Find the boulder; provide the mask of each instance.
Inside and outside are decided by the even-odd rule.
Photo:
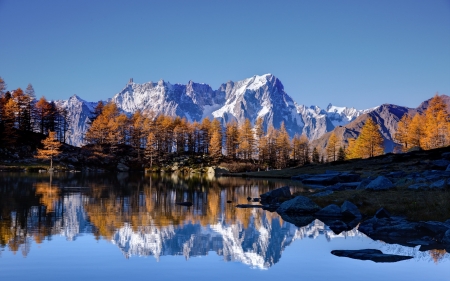
[[[270,204],[274,203],[279,202],[279,199],[286,198],[290,198],[291,196],[291,194],[289,186],[286,186],[279,188],[260,195],[261,199],[261,202],[265,204],[267,203]]]
[[[372,180],[368,178],[363,179],[361,182],[360,182],[356,188],[356,190],[361,190],[366,188],[366,187]]]
[[[450,245],[450,229],[445,232],[443,237],[441,241],[442,241],[443,244],[447,244]]]
[[[319,211],[314,214],[318,217],[342,217],[341,210],[342,209],[338,206],[334,204],[332,204],[323,208]]]
[[[430,186],[431,189],[443,189],[447,187],[447,184],[445,179],[440,179],[442,180],[439,180],[435,182],[433,182]]]
[[[445,159],[438,159],[440,160],[435,160],[431,162],[433,168],[437,169],[444,170],[446,169],[449,164],[450,166],[450,161]]]
[[[129,167],[122,163],[118,163],[117,166],[117,170],[121,172],[125,172],[129,171]]]
[[[283,220],[292,224],[293,224],[298,227],[303,227],[308,225],[312,223],[315,219],[313,216],[309,215],[301,215],[291,214],[281,213],[280,215]]]
[[[342,205],[340,209],[341,213],[344,217],[352,217],[356,218],[357,217],[361,217],[361,213],[360,212],[356,205],[349,201],[345,201]]]
[[[310,196],[313,197],[322,197],[327,196],[334,193],[332,190],[327,190],[325,191],[319,192],[312,195]]]
[[[277,210],[277,213],[282,214],[282,213],[293,214],[312,214],[320,210],[320,207],[310,199],[306,197],[302,196],[298,196],[290,200],[283,202]]]
[[[370,260],[376,262],[396,262],[413,258],[412,256],[403,256],[399,255],[385,254],[381,251],[376,249],[364,249],[360,250],[335,250],[331,251],[331,254],[341,257],[346,257],[354,259],[363,260]]]
[[[377,191],[388,190],[394,187],[394,186],[390,180],[383,176],[378,176],[378,177],[370,182],[365,188],[367,190],[372,190]]]
[[[207,169],[207,173],[211,175],[217,176],[221,176],[221,175],[229,173],[229,170],[223,167],[208,167]]]
[[[391,216],[391,215],[386,209],[382,208],[378,209],[380,210],[377,210],[374,217],[378,219],[386,218],[390,218]]]
[[[445,152],[441,154],[441,156],[443,159],[450,160],[450,152]]]
[[[424,190],[429,188],[429,185],[425,183],[415,183],[417,184],[413,184],[408,187],[408,189],[415,190]]]
[[[450,227],[444,223],[436,221],[429,221],[425,222],[420,222],[419,227],[425,230],[430,232],[430,234],[434,235],[443,236],[443,235],[446,231],[450,229]]]
[[[308,185],[310,184],[315,185],[319,185],[326,186],[334,184],[339,182],[338,174],[333,174],[329,173],[331,174],[323,174],[315,175],[313,176],[302,180],[302,183]]]

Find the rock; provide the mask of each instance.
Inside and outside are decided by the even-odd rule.
[[[261,201],[261,202],[265,204],[266,203],[270,204],[274,203],[279,202],[279,199],[286,198],[290,198],[291,196],[291,194],[289,186],[286,186],[279,188],[260,195]]]
[[[349,201],[345,201],[342,205],[340,209],[341,212],[344,217],[351,217],[355,218],[357,217],[361,217],[361,214],[359,210],[356,205]]]
[[[193,205],[193,203],[191,202],[176,202],[177,205],[185,206],[189,207]]]
[[[342,217],[341,210],[342,209],[338,206],[334,204],[332,204],[323,208],[319,211],[314,214],[318,217]]]
[[[366,188],[366,187],[372,180],[368,178],[365,179],[364,178],[356,188],[356,190],[361,190]]]
[[[374,217],[378,219],[386,218],[390,218],[391,216],[391,215],[386,209],[382,208],[378,209],[380,210],[377,210]]]
[[[125,172],[129,171],[129,167],[122,163],[118,163],[117,166],[117,170],[119,170],[121,172]]]
[[[355,189],[359,186],[361,182],[349,182],[345,183],[337,183],[327,188],[330,190],[342,190]]]
[[[434,235],[443,236],[446,231],[450,229],[450,227],[448,226],[444,223],[436,221],[429,221],[425,222],[420,222],[418,227],[426,230],[430,232]]]
[[[445,171],[448,172],[450,172],[450,164],[449,164],[446,169]]]
[[[263,206],[261,205],[245,204],[239,204],[235,206],[237,207],[235,208],[263,208]]]
[[[441,154],[441,158],[448,160],[450,160],[450,152],[445,152]]]
[[[221,176],[221,175],[229,173],[229,170],[223,167],[208,167],[207,169],[207,173],[216,176]]]
[[[308,185],[308,184],[317,185],[321,185],[326,186],[334,184],[339,182],[338,174],[320,174],[302,180],[302,183]]]
[[[303,227],[308,225],[314,221],[316,219],[312,216],[308,215],[299,215],[282,213],[280,215],[283,220],[292,224],[293,224],[298,227]]]
[[[446,180],[442,179],[440,180],[439,180],[435,182],[433,182],[430,186],[431,189],[443,189],[447,187],[447,185]]]
[[[446,169],[449,164],[450,166],[450,161],[445,159],[438,159],[440,160],[435,160],[431,162],[433,168],[442,170]]]
[[[325,191],[316,193],[310,196],[313,197],[322,197],[327,196],[334,193],[332,190],[327,190]]]
[[[405,176],[405,172],[403,171],[395,171],[391,172],[385,176],[392,178],[399,178]]]
[[[422,151],[423,149],[419,146],[416,146],[412,147],[406,151],[409,152]]]
[[[252,200],[250,201],[255,202],[260,202],[260,198],[252,198]]]
[[[376,249],[364,249],[360,250],[335,250],[331,251],[331,254],[341,257],[346,257],[354,259],[363,260],[370,260],[376,262],[396,262],[413,258],[412,256],[403,256],[399,255],[385,254],[381,251]]]
[[[341,183],[350,183],[359,182],[360,180],[360,176],[359,174],[343,173],[338,176],[338,181]]]
[[[312,214],[320,210],[320,207],[310,199],[306,197],[302,196],[298,196],[290,200],[283,202],[277,210],[277,213],[282,214],[282,213],[293,214]]]
[[[232,201],[231,200],[227,200],[227,203],[232,203]]]
[[[442,241],[443,244],[447,244],[450,245],[450,229],[445,232],[443,237],[441,241]]]
[[[327,220],[323,221],[336,235],[337,235],[345,231],[351,230],[345,222],[341,220]]]
[[[408,187],[408,189],[415,190],[422,190],[429,189],[429,185],[425,183],[415,183],[417,184],[413,184]]]
[[[378,177],[369,183],[365,188],[367,190],[372,190],[377,191],[388,190],[394,187],[394,186],[390,180],[383,176],[378,176]]]

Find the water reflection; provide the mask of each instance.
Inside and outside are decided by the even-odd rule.
[[[141,174],[120,174],[112,176],[104,174],[93,175],[85,174],[57,174],[51,179],[48,175],[36,174],[2,174],[0,181],[0,245],[14,252],[21,252],[25,257],[29,252],[33,241],[38,244],[45,240],[51,240],[53,235],[60,235],[71,241],[86,233],[93,233],[97,239],[107,239],[118,247],[127,258],[133,256],[154,256],[158,261],[161,256],[172,255],[179,255],[187,258],[206,255],[212,251],[227,261],[237,261],[256,268],[269,268],[280,260],[283,251],[295,240],[323,236],[329,241],[338,237],[366,237],[355,229],[336,234],[321,221],[316,220],[304,227],[298,227],[284,221],[275,213],[266,212],[260,209],[238,209],[233,206],[239,203],[247,203],[247,197],[257,197],[261,194],[275,188],[288,184],[295,190],[295,182],[291,183],[263,180],[251,180],[239,178],[226,178],[210,179],[199,177],[181,178],[173,175],[159,176],[145,176]],[[414,248],[386,244],[381,246],[384,252],[414,256],[418,259],[431,259],[438,262],[449,257],[448,253],[437,250],[421,252]],[[194,205],[190,208],[175,205],[179,201],[191,201]],[[226,204],[227,200],[232,200],[233,204]]]

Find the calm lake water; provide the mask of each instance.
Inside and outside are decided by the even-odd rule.
[[[220,280],[450,280],[450,255],[442,250],[426,251],[372,240],[356,230],[336,234],[320,221],[316,220],[304,227],[299,227],[284,221],[276,214],[257,209],[238,209],[233,206],[239,203],[247,203],[247,197],[257,197],[261,194],[275,188],[287,185],[296,190],[295,182],[275,181],[235,178],[205,178],[199,177],[181,178],[174,175],[114,174],[82,174],[56,173],[50,178],[50,174],[10,173],[0,173],[0,280]],[[329,252],[339,249],[362,249],[367,248],[379,249],[386,253],[415,256],[410,260],[393,263],[377,263],[337,257]],[[184,201],[194,202],[192,207],[179,206],[174,203]]]

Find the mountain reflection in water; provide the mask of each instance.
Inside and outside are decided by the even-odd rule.
[[[223,257],[224,261],[237,261],[256,268],[269,268],[280,260],[283,250],[295,240],[307,238],[316,238],[323,234],[328,241],[336,237],[364,236],[355,229],[337,235],[319,220],[300,228],[284,221],[276,214],[257,209],[239,209],[234,206],[239,203],[247,203],[247,197],[259,197],[260,194],[285,185],[291,185],[293,191],[301,189],[295,182],[226,178],[210,179],[199,177],[181,178],[174,175],[161,176],[157,175],[147,176],[140,174],[119,174],[114,176],[103,174],[55,174],[51,179],[48,175],[3,173],[0,179],[0,245],[14,252],[21,251],[24,256],[28,254],[33,243],[39,244],[44,240],[50,240],[55,235],[60,235],[71,241],[84,234],[94,234],[96,239],[106,239],[119,247],[125,257],[138,256],[154,256],[158,261],[161,256],[172,255],[182,255],[187,259],[194,256],[203,256],[212,251]],[[437,250],[421,253],[415,248],[411,248],[388,244],[380,246],[386,252],[413,256],[417,259],[432,259],[436,262],[449,257],[448,253]],[[188,201],[194,202],[192,207],[179,206],[174,203]],[[232,199],[233,203],[228,205],[227,201]]]

